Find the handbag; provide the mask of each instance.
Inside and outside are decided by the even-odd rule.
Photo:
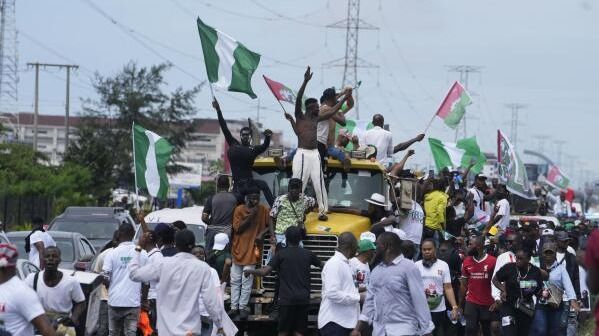
[[[563,290],[552,283],[549,282],[547,286],[547,290],[548,289],[550,293],[549,297],[546,302],[553,308],[557,308],[561,305],[563,298],[564,291]]]
[[[525,278],[528,273],[524,276],[520,276],[519,270],[518,272],[518,280],[520,293],[520,297],[518,298],[517,299],[515,304],[514,305],[515,309],[526,315],[531,318],[534,316],[535,312],[535,306],[533,301],[532,300],[528,302],[523,298],[522,289],[521,284],[520,286],[521,281]]]

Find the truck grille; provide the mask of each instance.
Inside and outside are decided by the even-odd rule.
[[[333,235],[308,235],[303,241],[303,247],[315,253],[321,262],[326,262],[329,258],[333,256],[338,244],[337,236]],[[322,288],[321,275],[321,269],[312,267],[311,274],[311,292],[316,293],[320,293]],[[265,290],[274,292],[276,272],[274,272],[262,279],[262,285]],[[263,250],[262,263],[263,266],[267,264],[267,260],[271,246],[269,243],[265,242]]]

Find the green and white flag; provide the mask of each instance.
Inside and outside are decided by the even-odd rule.
[[[133,147],[135,170],[136,188],[141,189],[146,189],[151,196],[166,200],[169,184],[166,167],[171,155],[173,148],[166,140],[155,133],[135,124],[132,131],[133,135]]]
[[[467,168],[473,160],[476,164],[470,170],[476,174],[481,171],[486,161],[485,155],[481,152],[476,140],[476,137],[469,137],[471,138],[462,139],[455,143],[447,142],[432,138],[429,138],[429,143],[431,150],[437,168],[440,172],[444,168],[454,169],[459,167],[463,168]]]
[[[244,45],[224,33],[209,26],[204,23],[198,18],[197,23],[203,51],[207,74],[209,82],[229,91],[240,92],[248,94],[252,99],[257,97],[251,87],[252,76],[257,68],[260,60],[260,55],[247,49]]]

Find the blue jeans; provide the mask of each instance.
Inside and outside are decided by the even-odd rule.
[[[535,311],[535,313],[530,331],[531,336],[541,335],[556,336],[566,336],[566,326],[568,315],[568,309],[563,308],[566,306],[570,306],[563,303],[556,310],[545,305],[537,304]]]

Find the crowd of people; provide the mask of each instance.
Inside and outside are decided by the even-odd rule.
[[[102,283],[94,293],[97,315],[88,318],[93,296],[87,301],[77,281],[58,269],[62,253],[37,219],[25,245],[31,262],[42,270],[21,281],[16,275],[18,252],[12,244],[0,244],[0,335],[33,335],[34,331],[43,335],[74,335],[88,306],[86,329],[95,335],[214,335],[229,335],[237,330],[232,321],[242,323],[251,315],[250,302],[255,277],[275,276],[276,283],[271,314],[280,335],[306,335],[311,299],[311,275],[315,268],[321,270],[322,287],[316,325],[321,336],[394,335],[576,335],[582,308],[590,309],[590,294],[599,292],[599,233],[583,218],[567,228],[545,220],[510,221],[511,209],[509,188],[479,173],[470,178],[474,163],[464,171],[445,170],[419,177],[403,167],[415,152],[408,147],[424,138],[423,133],[394,147],[391,133],[384,129],[384,116],[376,114],[372,119],[373,128],[362,137],[363,145],[376,149],[371,159],[381,163],[389,183],[389,197],[376,192],[366,199],[368,210],[328,207],[325,158],[339,158],[346,173],[352,164],[344,149],[350,142],[359,149],[359,140],[344,129],[335,137],[336,124],[345,125],[345,115],[354,105],[351,87],[340,92],[327,88],[320,99],[301,99],[312,74],[308,68],[297,97],[294,116],[286,115],[298,138],[298,149],[279,163],[292,162],[293,177],[288,180],[286,193],[274,196],[268,185],[252,176],[253,161],[268,148],[272,131],[264,131],[264,144],[252,146],[252,128],[242,128],[239,141],[230,133],[217,100],[212,103],[229,147],[227,154],[232,168],[232,187],[228,176],[218,176],[216,193],[206,201],[202,218],[207,225],[205,246],[197,246],[194,234],[183,222],[161,223],[150,231],[142,214],[138,217],[143,234],[134,242],[135,228],[124,222],[97,257],[94,271],[101,274]],[[301,243],[306,234],[306,213],[317,210],[319,221],[327,221],[330,211],[343,212],[370,218],[370,230],[359,234],[344,232],[338,235],[336,250],[330,259],[322,260]],[[416,192],[408,207],[399,205],[404,177],[414,180]],[[571,206],[563,196],[554,199],[553,213],[559,217],[572,217]],[[230,307],[225,312],[223,283],[229,285]],[[271,246],[264,264],[262,246],[266,241]],[[406,151],[399,163],[392,162],[393,153]],[[310,180],[315,198],[303,193]],[[260,203],[261,192],[267,203]]]

